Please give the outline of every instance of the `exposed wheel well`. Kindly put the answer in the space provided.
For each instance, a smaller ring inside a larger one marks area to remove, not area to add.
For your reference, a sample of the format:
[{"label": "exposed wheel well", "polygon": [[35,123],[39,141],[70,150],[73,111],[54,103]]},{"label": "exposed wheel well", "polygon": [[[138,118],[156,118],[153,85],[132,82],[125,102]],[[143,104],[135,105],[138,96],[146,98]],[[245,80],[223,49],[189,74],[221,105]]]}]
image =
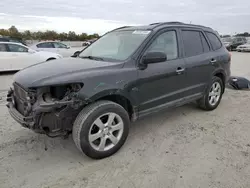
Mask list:
[{"label": "exposed wheel well", "polygon": [[57,58],[55,58],[51,57],[53,58],[49,58],[45,61],[55,60]]},{"label": "exposed wheel well", "polygon": [[223,83],[223,92],[224,94],[225,87],[225,83],[226,85],[225,80],[225,76],[221,73],[217,73],[213,76],[219,77],[222,81]]},{"label": "exposed wheel well", "polygon": [[106,96],[98,99],[97,101],[102,100],[109,100],[113,102],[117,103],[123,107],[128,113],[130,118],[131,119],[134,112],[131,102],[126,98],[120,95],[108,95],[110,96]]}]

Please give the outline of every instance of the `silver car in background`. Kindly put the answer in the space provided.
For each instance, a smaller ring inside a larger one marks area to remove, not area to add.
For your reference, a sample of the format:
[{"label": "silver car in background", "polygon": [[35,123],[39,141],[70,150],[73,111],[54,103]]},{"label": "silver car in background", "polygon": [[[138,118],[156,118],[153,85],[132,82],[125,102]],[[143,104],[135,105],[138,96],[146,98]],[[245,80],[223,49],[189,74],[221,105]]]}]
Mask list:
[{"label": "silver car in background", "polygon": [[250,52],[250,42],[249,40],[246,44],[240,45],[235,49],[239,52]]}]

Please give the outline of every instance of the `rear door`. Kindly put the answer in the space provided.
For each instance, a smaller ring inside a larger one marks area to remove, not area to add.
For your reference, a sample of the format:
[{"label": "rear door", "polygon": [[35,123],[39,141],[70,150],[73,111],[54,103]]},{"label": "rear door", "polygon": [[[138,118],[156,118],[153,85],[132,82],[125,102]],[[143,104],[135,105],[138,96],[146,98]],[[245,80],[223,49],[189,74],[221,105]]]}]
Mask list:
[{"label": "rear door", "polygon": [[183,28],[182,30],[181,28],[181,33],[183,45],[185,61],[186,65],[186,86],[184,86],[188,88],[188,95],[199,95],[203,93],[204,92],[207,85],[211,79],[212,72],[215,70],[213,63],[217,60],[213,53],[210,46],[208,41],[202,30],[196,29],[187,28]]}]

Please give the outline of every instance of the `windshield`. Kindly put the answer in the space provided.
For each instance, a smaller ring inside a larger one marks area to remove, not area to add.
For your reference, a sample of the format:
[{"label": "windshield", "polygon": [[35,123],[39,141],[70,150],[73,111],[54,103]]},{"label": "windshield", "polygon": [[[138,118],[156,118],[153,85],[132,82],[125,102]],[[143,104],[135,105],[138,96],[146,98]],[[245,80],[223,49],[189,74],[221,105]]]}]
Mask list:
[{"label": "windshield", "polygon": [[228,37],[229,38],[222,38],[222,41],[225,42],[232,42],[233,39]]},{"label": "windshield", "polygon": [[126,59],[136,50],[149,34],[151,32],[147,30],[136,30],[138,31],[132,30],[128,30],[130,31],[114,31],[105,35],[91,45],[80,53],[79,56],[81,58],[93,56],[91,57],[97,57],[105,60],[105,59],[122,61]]}]

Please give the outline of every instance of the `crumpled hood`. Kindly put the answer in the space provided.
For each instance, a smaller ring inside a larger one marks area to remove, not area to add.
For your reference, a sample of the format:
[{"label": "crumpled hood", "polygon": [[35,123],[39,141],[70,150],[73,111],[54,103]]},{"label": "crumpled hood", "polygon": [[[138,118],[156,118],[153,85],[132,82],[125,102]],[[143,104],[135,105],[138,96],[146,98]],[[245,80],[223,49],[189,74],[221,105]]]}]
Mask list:
[{"label": "crumpled hood", "polygon": [[88,59],[74,58],[70,57],[66,58],[48,61],[36,64],[25,68],[21,70],[14,75],[14,82],[16,82],[23,86],[24,88],[41,86],[48,85],[53,82],[55,83],[58,82],[58,84],[68,82],[72,81],[70,80],[84,79],[84,74],[86,77],[89,73],[94,72],[97,74],[100,73],[106,69],[116,68],[121,67],[123,63],[114,63],[101,61],[97,61]]}]

